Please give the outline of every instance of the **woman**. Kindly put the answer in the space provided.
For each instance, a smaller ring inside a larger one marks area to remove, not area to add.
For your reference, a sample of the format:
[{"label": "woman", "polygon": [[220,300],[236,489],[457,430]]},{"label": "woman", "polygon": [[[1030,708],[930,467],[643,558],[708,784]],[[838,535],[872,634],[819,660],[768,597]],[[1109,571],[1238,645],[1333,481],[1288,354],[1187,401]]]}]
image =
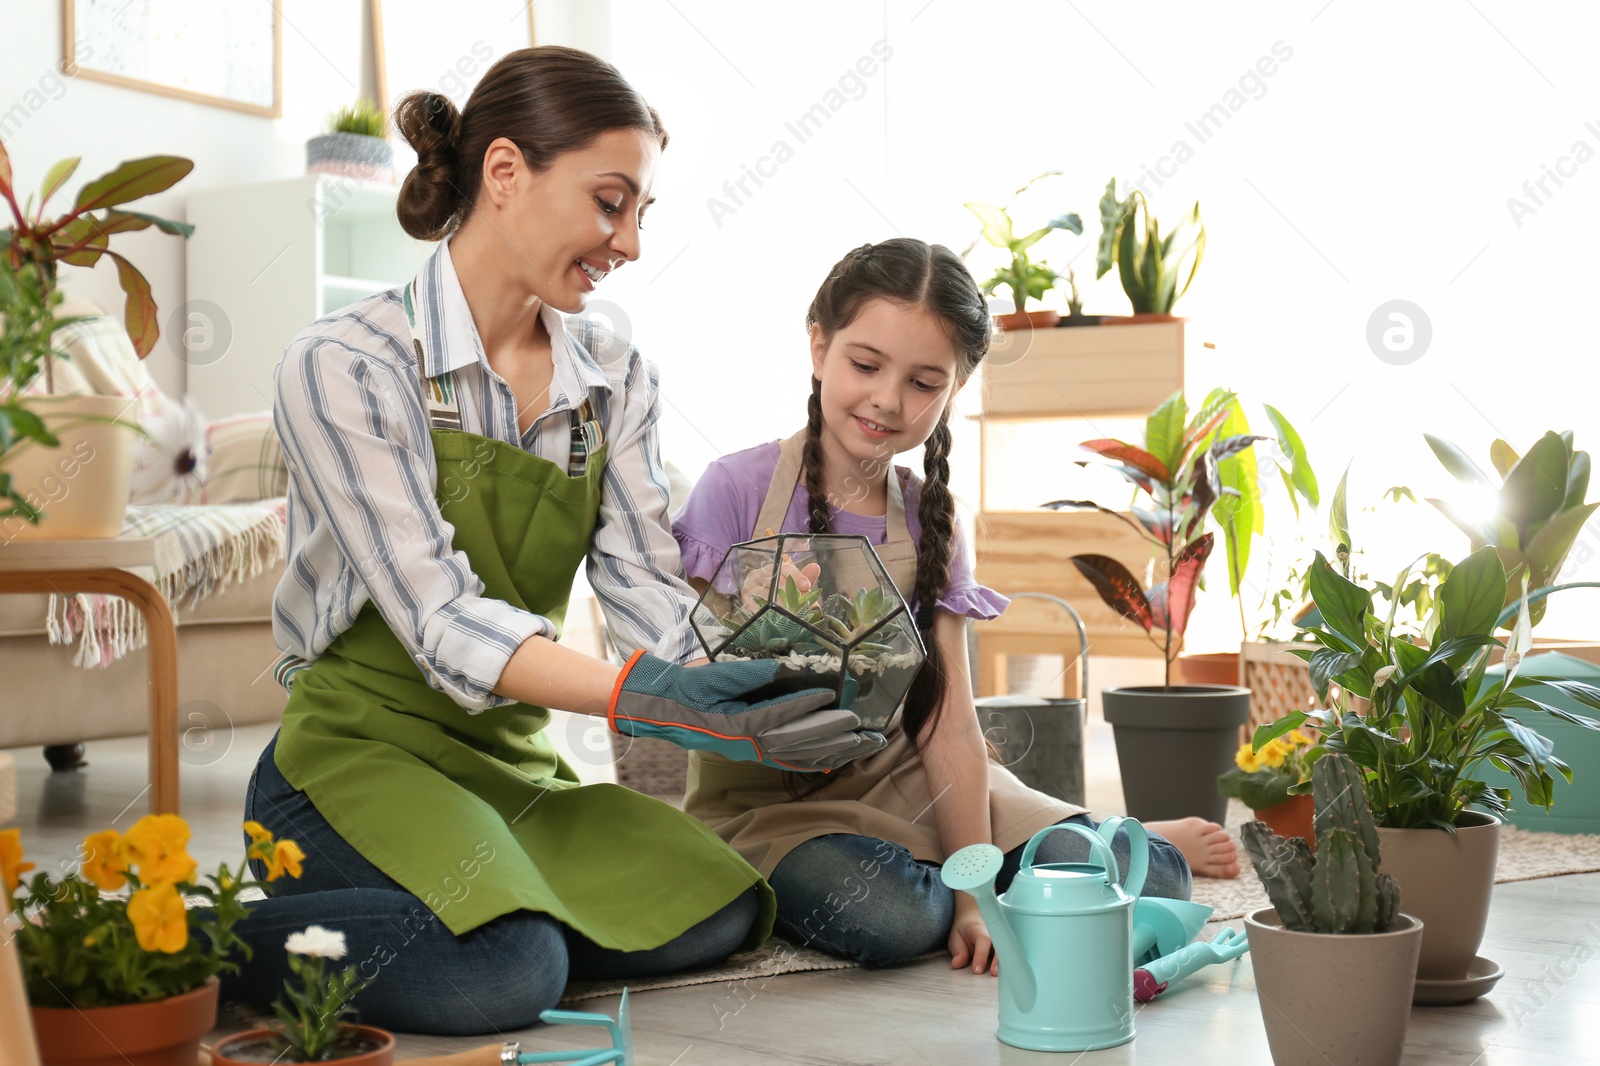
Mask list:
[{"label": "woman", "polygon": [[[666,519],[667,487],[656,445],[656,374],[631,347],[587,323],[567,320],[609,272],[639,256],[639,227],[666,135],[656,115],[610,65],[580,51],[546,47],[511,53],[490,69],[460,114],[444,96],[415,93],[398,106],[395,123],[419,156],[399,195],[399,221],[413,237],[443,241],[415,280],[314,323],[289,346],[279,370],[275,417],[290,470],[290,564],[274,601],[275,634],[284,650],[310,662],[295,673],[280,733],[262,755],[247,797],[247,817],[305,849],[304,874],[242,923],[256,955],[227,995],[258,1002],[272,998],[285,974],[283,936],[312,922],[342,930],[368,988],[356,1001],[366,1021],[411,1031],[471,1033],[525,1026],[557,1001],[568,979],[639,976],[712,963],[766,938],[773,920],[772,893],[756,872],[701,824],[666,805],[614,785],[581,786],[543,734],[548,706],[607,716],[616,730],[802,771],[826,770],[883,745],[847,711],[825,709],[830,695],[765,663],[676,666],[696,654],[684,623],[693,604]],[[576,566],[583,560],[621,646],[642,647],[622,670],[556,644]]]}]

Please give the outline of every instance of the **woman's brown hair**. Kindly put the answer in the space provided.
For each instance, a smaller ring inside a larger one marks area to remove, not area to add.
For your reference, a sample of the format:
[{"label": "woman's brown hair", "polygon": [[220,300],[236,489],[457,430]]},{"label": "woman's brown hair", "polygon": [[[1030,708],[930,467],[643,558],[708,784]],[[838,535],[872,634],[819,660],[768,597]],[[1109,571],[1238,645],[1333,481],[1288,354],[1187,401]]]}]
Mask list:
[{"label": "woman's brown hair", "polygon": [[[957,354],[956,380],[963,383],[981,363],[990,346],[991,325],[983,296],[963,261],[947,248],[906,237],[858,247],[835,265],[813,299],[806,318],[807,327],[818,326],[826,338],[850,324],[868,301],[876,298],[932,311],[942,319]],[[915,593],[916,623],[926,648],[926,659],[908,694],[902,716],[902,728],[919,748],[938,722],[947,681],[933,629],[935,604],[947,585],[955,525],[954,499],[949,489],[950,413],[947,405],[924,447],[924,476],[917,513],[921,527]],[[830,532],[830,504],[822,489],[821,382],[813,376],[803,460],[803,476],[808,495],[809,528],[812,533]],[[889,476],[899,476],[891,465]]]},{"label": "woman's brown hair", "polygon": [[410,93],[395,106],[394,125],[418,156],[417,164],[404,180],[398,199],[398,216],[404,230],[415,239],[439,240],[460,226],[469,216],[481,187],[482,165],[487,148],[498,137],[506,137],[517,145],[530,169],[543,172],[562,153],[583,148],[603,132],[614,129],[642,129],[654,135],[664,149],[669,138],[657,114],[610,64],[582,50],[558,46],[540,46],[507,53],[487,71],[460,111],[448,97],[428,90]]}]

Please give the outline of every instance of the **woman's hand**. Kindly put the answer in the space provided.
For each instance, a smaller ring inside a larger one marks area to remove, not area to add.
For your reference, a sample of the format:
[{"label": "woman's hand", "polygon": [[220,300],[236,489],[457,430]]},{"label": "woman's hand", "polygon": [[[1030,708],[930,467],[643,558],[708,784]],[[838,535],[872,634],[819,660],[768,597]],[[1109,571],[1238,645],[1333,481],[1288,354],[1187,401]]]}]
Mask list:
[{"label": "woman's hand", "polygon": [[970,964],[975,974],[987,973],[997,976],[999,972],[999,960],[993,948],[986,926],[974,903],[964,894],[958,892],[955,914],[948,940],[948,947],[952,956],[952,969],[959,969]]}]

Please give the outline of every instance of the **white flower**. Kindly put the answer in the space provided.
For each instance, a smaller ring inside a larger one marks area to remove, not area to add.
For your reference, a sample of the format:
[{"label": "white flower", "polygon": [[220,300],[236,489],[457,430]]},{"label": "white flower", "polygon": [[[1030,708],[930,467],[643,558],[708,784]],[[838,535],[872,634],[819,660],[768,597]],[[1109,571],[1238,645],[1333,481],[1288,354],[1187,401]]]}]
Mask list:
[{"label": "white flower", "polygon": [[332,931],[318,925],[312,925],[302,932],[291,933],[284,944],[288,953],[306,956],[317,956],[337,960],[343,958],[346,953],[346,944],[343,932]]},{"label": "white flower", "polygon": [[1397,671],[1397,666],[1391,664],[1381,668],[1375,673],[1373,683],[1375,688],[1381,686],[1388,682],[1394,675]]}]

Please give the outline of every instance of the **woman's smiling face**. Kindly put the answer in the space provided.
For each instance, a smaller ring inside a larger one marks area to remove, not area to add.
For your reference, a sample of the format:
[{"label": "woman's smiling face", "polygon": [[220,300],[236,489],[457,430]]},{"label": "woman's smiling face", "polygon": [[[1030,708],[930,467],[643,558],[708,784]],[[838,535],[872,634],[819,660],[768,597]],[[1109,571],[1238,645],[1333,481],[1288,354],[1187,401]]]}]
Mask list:
[{"label": "woman's smiling face", "polygon": [[958,355],[943,318],[926,307],[877,298],[865,302],[852,320],[829,337],[818,326],[812,326],[811,339],[814,375],[820,381],[824,441],[832,440],[835,457],[865,467],[882,466],[894,455],[921,446],[933,432],[954,392],[964,383],[957,379]]},{"label": "woman's smiling face", "polygon": [[608,273],[640,256],[642,218],[653,199],[650,192],[661,151],[656,135],[641,129],[612,129],[599,134],[587,146],[560,154],[545,171],[532,172],[511,140],[500,138],[486,151],[482,207],[489,207],[483,218],[504,238],[514,254],[508,257],[507,267],[520,273],[527,288],[548,305],[567,313],[581,313],[590,294]]}]

